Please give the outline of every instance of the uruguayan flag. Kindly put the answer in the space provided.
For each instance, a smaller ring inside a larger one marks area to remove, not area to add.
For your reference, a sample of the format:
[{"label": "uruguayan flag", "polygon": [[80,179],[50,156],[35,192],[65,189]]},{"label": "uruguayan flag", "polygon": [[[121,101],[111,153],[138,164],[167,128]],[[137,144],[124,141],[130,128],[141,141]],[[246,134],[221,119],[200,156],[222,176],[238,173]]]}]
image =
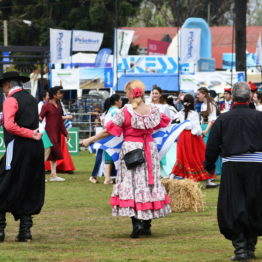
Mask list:
[{"label": "uruguayan flag", "polygon": [[[65,127],[67,130],[71,128],[72,126],[72,120],[70,119],[66,119],[64,122]],[[66,113],[66,115],[72,115],[70,113]]]},{"label": "uruguayan flag", "polygon": [[[190,121],[188,120],[187,120],[179,124],[173,124],[166,128],[163,128],[153,133],[153,137],[157,144],[158,149],[160,158],[161,159],[164,157],[172,145],[178,137],[183,130],[187,127]],[[118,168],[119,160],[119,154],[123,141],[123,137],[110,136],[110,137],[100,140],[95,143],[90,145],[88,150],[92,153],[94,153],[98,148],[105,150],[112,158],[114,162],[116,169]]]}]

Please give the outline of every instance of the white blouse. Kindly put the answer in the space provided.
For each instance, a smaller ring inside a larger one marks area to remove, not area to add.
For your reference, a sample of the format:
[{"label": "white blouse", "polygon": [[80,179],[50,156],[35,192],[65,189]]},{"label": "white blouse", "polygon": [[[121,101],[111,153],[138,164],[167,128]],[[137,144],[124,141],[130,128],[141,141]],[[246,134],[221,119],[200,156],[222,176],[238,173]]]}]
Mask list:
[{"label": "white blouse", "polygon": [[[191,132],[194,136],[195,135],[201,136],[202,135],[202,131],[199,118],[199,114],[196,112],[191,110],[191,111],[188,112],[187,120],[191,121],[190,122],[190,124],[184,129],[189,130],[191,130]],[[178,112],[178,117],[180,121],[181,122],[185,121],[185,112],[182,110]]]},{"label": "white blouse", "polygon": [[[210,103],[211,112],[210,113],[208,116],[208,122],[215,121],[217,117],[216,110],[217,112],[216,107],[214,104]],[[207,111],[207,103],[202,103],[201,106],[201,112],[203,111]]]},{"label": "white blouse", "polygon": [[256,105],[256,110],[261,111],[262,111],[262,105],[258,105],[257,107]]},{"label": "white blouse", "polygon": [[151,103],[158,108],[160,112],[164,114],[168,117],[171,118],[171,115],[170,110],[168,104],[157,104]]}]

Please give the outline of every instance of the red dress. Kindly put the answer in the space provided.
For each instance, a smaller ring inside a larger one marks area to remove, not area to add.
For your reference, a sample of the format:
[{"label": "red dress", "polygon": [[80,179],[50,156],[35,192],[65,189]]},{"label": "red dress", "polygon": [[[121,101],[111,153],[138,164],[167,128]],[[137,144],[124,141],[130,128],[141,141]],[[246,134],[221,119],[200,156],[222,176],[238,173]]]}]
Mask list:
[{"label": "red dress", "polygon": [[46,124],[45,129],[53,145],[51,148],[51,152],[48,159],[50,161],[54,161],[58,160],[63,159],[63,155],[61,149],[61,135],[62,133],[65,137],[68,134],[66,129],[64,125],[64,122],[62,118],[63,112],[62,108],[60,104],[59,103],[57,108],[54,104],[48,102],[47,103],[43,105],[40,115],[41,119],[45,118],[46,120]]},{"label": "red dress", "polygon": [[[65,135],[61,135],[61,150],[63,155],[63,159],[57,161],[56,166],[57,173],[58,172],[63,172],[74,171],[75,169],[75,167],[70,154],[67,147],[66,140],[64,136]],[[45,170],[51,170],[50,166],[50,162],[48,161],[46,161],[45,164]]]},{"label": "red dress", "polygon": [[[177,157],[176,162],[173,168],[171,173],[184,178],[188,178],[193,180],[197,182],[203,180],[210,179],[210,176],[204,168],[205,153],[206,147],[201,135],[202,131],[199,121],[199,117],[196,111],[190,111],[187,118],[190,122],[190,127],[188,127],[188,130],[184,130],[180,135],[178,139],[177,146]],[[178,114],[181,123],[185,120],[185,113],[181,110]]]}]

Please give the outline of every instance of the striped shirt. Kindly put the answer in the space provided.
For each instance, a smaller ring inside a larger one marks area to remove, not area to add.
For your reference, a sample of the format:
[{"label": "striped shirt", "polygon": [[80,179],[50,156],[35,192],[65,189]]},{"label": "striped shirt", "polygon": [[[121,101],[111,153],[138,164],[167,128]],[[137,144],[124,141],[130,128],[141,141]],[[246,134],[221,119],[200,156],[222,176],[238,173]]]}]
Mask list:
[{"label": "striped shirt", "polygon": [[222,158],[222,163],[229,162],[262,162],[262,152],[255,152],[253,153],[246,153],[238,155],[230,156],[231,157],[226,157]]}]

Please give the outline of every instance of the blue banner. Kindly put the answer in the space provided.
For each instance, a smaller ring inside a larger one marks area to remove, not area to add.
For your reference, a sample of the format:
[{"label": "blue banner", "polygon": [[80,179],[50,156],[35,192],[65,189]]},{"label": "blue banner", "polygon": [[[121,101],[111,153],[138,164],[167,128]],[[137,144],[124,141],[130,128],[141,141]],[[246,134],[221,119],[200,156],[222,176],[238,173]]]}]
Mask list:
[{"label": "blue banner", "polygon": [[98,53],[96,57],[95,63],[95,67],[106,67],[106,64],[110,54],[112,53],[112,50],[107,48],[102,48],[104,49],[101,49]]},{"label": "blue banner", "polygon": [[[229,69],[233,68],[234,69],[236,65],[236,56],[234,52],[232,56],[232,53],[223,53],[223,55],[222,60],[223,58],[222,65],[222,69]],[[252,53],[247,53],[246,56],[246,66],[249,67],[255,67],[256,65],[256,55]]]}]

